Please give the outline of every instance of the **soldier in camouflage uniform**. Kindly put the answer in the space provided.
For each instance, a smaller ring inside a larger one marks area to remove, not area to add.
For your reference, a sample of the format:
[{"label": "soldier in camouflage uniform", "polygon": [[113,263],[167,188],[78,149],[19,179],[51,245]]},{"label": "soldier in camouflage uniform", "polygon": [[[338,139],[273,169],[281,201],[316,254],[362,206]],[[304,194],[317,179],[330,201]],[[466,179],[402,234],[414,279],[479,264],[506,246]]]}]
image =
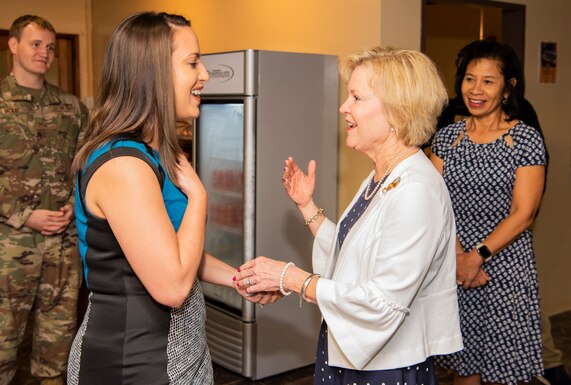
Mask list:
[{"label": "soldier in camouflage uniform", "polygon": [[32,375],[40,380],[41,384],[64,384],[68,353],[76,327],[77,296],[81,280],[80,263],[77,251],[77,234],[73,220],[73,178],[70,174],[70,166],[75,153],[78,137],[87,120],[87,110],[79,100],[45,81],[45,75],[54,58],[55,31],[49,22],[39,17],[26,15],[15,20],[10,31],[9,46],[13,56],[13,73],[0,81],[0,384],[9,384],[15,372],[17,354],[31,310],[34,320],[31,365]]}]

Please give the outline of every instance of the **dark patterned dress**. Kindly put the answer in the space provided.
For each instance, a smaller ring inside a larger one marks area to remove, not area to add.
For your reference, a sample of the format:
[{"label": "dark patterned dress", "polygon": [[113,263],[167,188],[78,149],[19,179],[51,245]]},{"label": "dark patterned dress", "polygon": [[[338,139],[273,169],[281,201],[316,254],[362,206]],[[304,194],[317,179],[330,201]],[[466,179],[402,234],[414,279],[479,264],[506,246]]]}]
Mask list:
[{"label": "dark patterned dress", "polygon": [[[520,382],[528,382],[543,371],[537,273],[532,244],[532,232],[530,228],[521,234],[507,247],[493,257],[483,268],[491,279],[486,285],[468,290],[458,287],[458,293],[461,327],[465,350],[449,355],[436,357],[437,366],[454,369],[461,375],[482,374],[482,382],[491,382],[514,385]],[[539,133],[532,127],[520,122],[495,141],[479,145],[471,141],[466,130],[466,121],[462,120],[439,131],[433,141],[432,151],[444,161],[443,177],[450,192],[460,241],[467,252],[481,242],[509,215],[517,168],[536,165],[545,165],[546,161],[544,144]]]}]

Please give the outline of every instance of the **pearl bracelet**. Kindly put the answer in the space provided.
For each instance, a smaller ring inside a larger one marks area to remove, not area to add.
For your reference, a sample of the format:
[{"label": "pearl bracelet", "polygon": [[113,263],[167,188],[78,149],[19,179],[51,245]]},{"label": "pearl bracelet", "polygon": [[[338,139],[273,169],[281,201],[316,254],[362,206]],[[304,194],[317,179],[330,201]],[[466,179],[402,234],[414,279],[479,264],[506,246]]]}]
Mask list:
[{"label": "pearl bracelet", "polygon": [[315,214],[309,219],[304,222],[304,225],[307,226],[316,220],[323,213],[324,209],[322,208],[318,208]]},{"label": "pearl bracelet", "polygon": [[302,305],[302,300],[305,301],[307,301],[306,296],[306,291],[309,284],[314,277],[320,277],[320,275],[318,274],[310,274],[303,283],[301,288],[300,295],[300,309]]},{"label": "pearl bracelet", "polygon": [[291,294],[293,292],[291,291],[286,291],[283,286],[284,277],[287,270],[290,266],[294,266],[296,265],[292,262],[288,262],[284,267],[281,273],[279,284],[279,288],[280,292],[282,295],[287,296]]}]

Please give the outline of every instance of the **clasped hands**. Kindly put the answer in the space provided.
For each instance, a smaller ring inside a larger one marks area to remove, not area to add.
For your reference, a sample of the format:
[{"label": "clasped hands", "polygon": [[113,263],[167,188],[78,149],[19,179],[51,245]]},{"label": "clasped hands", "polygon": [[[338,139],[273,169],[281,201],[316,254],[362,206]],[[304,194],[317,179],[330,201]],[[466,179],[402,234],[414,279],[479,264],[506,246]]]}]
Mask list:
[{"label": "clasped hands", "polygon": [[457,279],[458,285],[462,285],[464,289],[474,288],[482,286],[488,283],[491,278],[482,268],[483,262],[482,258],[478,255],[475,249],[465,253],[457,253]]},{"label": "clasped hands", "polygon": [[54,211],[56,210],[38,209],[34,210],[26,222],[25,226],[39,232],[43,235],[54,235],[63,233],[74,217],[73,205],[69,204],[65,204],[60,210]]},{"label": "clasped hands", "polygon": [[239,294],[248,300],[263,305],[274,302],[283,297],[279,290],[280,275],[286,263],[261,256],[245,263],[239,267],[236,276],[233,278],[235,287]]}]

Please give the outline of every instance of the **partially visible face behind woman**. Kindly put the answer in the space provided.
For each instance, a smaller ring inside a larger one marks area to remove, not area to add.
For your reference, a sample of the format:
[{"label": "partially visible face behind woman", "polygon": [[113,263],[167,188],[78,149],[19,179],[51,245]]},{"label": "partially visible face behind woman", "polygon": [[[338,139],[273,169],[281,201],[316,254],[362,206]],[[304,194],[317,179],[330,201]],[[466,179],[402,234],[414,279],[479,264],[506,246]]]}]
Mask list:
[{"label": "partially visible face behind woman", "polygon": [[197,37],[191,27],[175,27],[172,58],[172,68],[175,97],[175,112],[177,121],[189,121],[199,116],[200,95],[205,83],[209,78],[208,72],[200,60],[200,49]]},{"label": "partially visible face behind woman", "polygon": [[501,104],[504,98],[510,94],[506,90],[504,76],[501,72],[499,64],[496,60],[481,58],[472,61],[468,64],[461,88],[463,100],[471,115],[480,118],[496,114],[501,112]]},{"label": "partially visible face behind woman", "polygon": [[378,144],[384,143],[390,134],[390,124],[386,116],[384,106],[380,99],[369,86],[370,71],[365,65],[359,65],[352,73],[347,86],[348,92],[348,96],[344,103],[340,107],[339,111],[345,115],[345,120],[347,123],[347,137],[346,142],[347,146],[363,152],[371,157],[378,151]]}]

